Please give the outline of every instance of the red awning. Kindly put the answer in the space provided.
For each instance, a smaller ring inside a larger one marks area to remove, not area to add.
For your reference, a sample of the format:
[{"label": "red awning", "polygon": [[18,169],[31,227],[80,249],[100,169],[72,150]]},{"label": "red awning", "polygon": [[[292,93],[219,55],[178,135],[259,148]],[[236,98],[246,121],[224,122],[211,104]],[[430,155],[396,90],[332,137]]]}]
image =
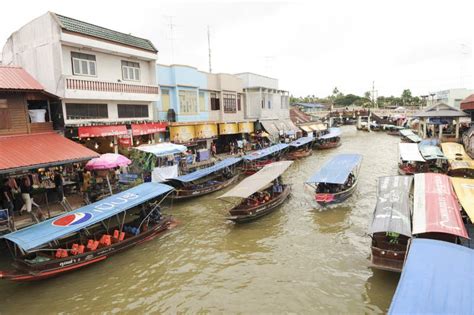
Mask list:
[{"label": "red awning", "polygon": [[99,154],[54,132],[49,133],[33,134],[15,136],[10,136],[0,137],[0,173],[7,173],[17,171],[65,164],[84,161],[99,156]]},{"label": "red awning", "polygon": [[115,136],[122,135],[126,135],[128,134],[127,129],[125,125],[109,125],[107,126],[93,126],[79,127],[78,130],[78,137],[82,138],[95,137]]},{"label": "red awning", "polygon": [[167,123],[147,123],[145,124],[133,124],[131,125],[132,129],[132,135],[135,136],[141,135],[152,134],[160,132],[166,132]]}]

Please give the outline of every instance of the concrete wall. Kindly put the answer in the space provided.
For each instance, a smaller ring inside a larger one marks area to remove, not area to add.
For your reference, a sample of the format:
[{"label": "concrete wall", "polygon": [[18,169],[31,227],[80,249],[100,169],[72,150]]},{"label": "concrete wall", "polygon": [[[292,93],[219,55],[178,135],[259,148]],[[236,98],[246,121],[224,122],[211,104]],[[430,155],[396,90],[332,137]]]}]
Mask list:
[{"label": "concrete wall", "polygon": [[[460,88],[456,89],[452,89],[440,91],[436,92],[436,95],[434,97],[435,103],[444,103],[459,109],[460,108],[460,104],[465,98],[474,93],[474,90],[470,89],[463,88]],[[428,99],[428,104],[430,104],[431,98]]]},{"label": "concrete wall", "polygon": [[234,75],[242,79],[244,88],[253,87],[262,87],[272,89],[279,89],[278,79],[272,78],[265,76],[247,72],[246,73],[242,73],[236,74]]}]

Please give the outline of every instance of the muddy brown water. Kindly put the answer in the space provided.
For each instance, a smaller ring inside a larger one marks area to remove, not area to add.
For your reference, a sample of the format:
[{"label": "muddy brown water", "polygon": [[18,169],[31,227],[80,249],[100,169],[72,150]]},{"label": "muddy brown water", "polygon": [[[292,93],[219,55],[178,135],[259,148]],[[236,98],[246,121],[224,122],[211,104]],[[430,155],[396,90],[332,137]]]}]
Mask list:
[{"label": "muddy brown water", "polygon": [[[177,313],[285,313],[383,313],[387,311],[399,278],[396,274],[374,271],[369,268],[370,238],[365,234],[375,203],[376,179],[380,176],[397,174],[397,138],[381,133],[369,133],[358,131],[351,125],[343,128],[343,144],[339,148],[325,151],[314,151],[312,156],[294,163],[284,175],[284,180],[293,187],[292,196],[279,210],[255,222],[239,226],[225,221],[228,205],[224,202],[215,199],[221,192],[188,201],[175,203],[171,212],[180,222],[179,226],[163,236],[90,267],[55,278],[35,283],[22,283],[0,282],[0,313],[28,313],[32,314],[53,313]],[[314,204],[309,190],[305,189],[303,182],[328,158],[339,153],[359,153],[363,155],[359,186],[355,194],[342,205],[322,210]],[[1,267],[5,267],[4,256]]]}]

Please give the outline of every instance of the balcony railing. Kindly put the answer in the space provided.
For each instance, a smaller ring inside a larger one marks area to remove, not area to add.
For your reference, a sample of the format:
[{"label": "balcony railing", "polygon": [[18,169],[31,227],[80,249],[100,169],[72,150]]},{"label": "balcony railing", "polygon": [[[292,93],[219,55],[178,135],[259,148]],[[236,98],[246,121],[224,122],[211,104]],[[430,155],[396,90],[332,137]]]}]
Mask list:
[{"label": "balcony railing", "polygon": [[140,85],[112,82],[97,81],[68,78],[66,78],[66,89],[73,90],[81,90],[92,91],[107,92],[126,93],[149,94],[159,94],[159,86]]}]

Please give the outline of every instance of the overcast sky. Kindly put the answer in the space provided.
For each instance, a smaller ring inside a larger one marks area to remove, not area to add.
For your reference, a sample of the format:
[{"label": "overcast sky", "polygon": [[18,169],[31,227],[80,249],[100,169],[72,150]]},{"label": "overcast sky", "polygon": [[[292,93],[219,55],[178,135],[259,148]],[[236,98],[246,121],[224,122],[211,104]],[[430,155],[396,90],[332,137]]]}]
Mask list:
[{"label": "overcast sky", "polygon": [[[248,71],[279,78],[280,88],[288,90],[294,95],[307,95],[328,96],[336,85],[344,94],[352,93],[361,94],[372,89],[372,80],[379,95],[400,95],[403,89],[409,88],[417,95],[439,90],[459,87],[474,88],[474,60],[473,55],[474,33],[473,19],[474,0],[444,1],[326,1],[257,2],[241,1],[218,1],[212,2],[192,1],[114,1],[82,0],[78,2],[45,0],[31,1],[15,0],[3,5],[3,13],[0,22],[0,41],[3,45],[10,34],[34,18],[51,11],[109,28],[150,39],[159,50],[158,62],[164,64],[176,63],[191,65],[203,70],[208,71],[207,27],[210,26],[213,72],[237,73]],[[170,28],[171,20],[173,25],[173,32]]]}]

